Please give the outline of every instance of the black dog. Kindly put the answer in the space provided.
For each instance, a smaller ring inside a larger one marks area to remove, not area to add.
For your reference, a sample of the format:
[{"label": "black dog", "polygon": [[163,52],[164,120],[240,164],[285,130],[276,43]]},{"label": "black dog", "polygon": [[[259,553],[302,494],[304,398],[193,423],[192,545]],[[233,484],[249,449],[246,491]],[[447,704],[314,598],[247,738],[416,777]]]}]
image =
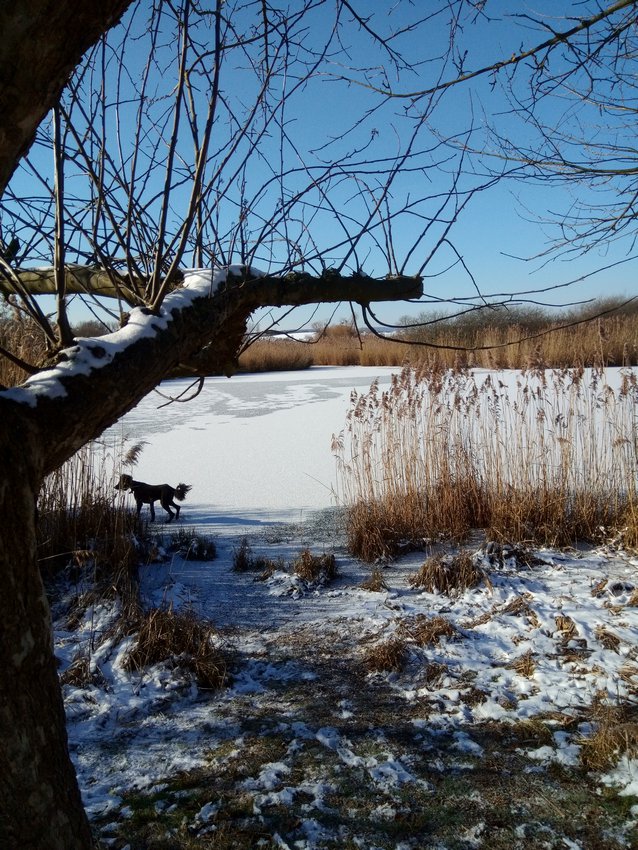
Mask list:
[{"label": "black dog", "polygon": [[[129,490],[133,493],[137,506],[138,518],[144,503],[149,504],[151,521],[155,521],[154,502],[158,500],[169,515],[168,523],[175,517],[179,518],[180,506],[173,501],[176,497],[180,501],[184,500],[188,492],[192,489],[190,485],[180,483],[175,489],[168,484],[156,485],[151,485],[133,480],[132,476],[123,473],[114,489],[125,491]],[[172,512],[171,507],[176,508],[176,515]]]}]

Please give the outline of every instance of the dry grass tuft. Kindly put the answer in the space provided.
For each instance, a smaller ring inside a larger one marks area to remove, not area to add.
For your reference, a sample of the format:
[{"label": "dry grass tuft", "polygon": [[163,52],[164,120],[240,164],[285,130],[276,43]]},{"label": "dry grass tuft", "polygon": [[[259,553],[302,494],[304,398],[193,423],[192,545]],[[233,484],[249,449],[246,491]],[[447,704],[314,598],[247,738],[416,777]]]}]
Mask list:
[{"label": "dry grass tuft", "polygon": [[600,642],[605,649],[618,653],[619,647],[621,642],[619,637],[609,630],[604,626],[600,625],[596,627],[595,635],[596,639]]},{"label": "dry grass tuft", "polygon": [[382,570],[378,568],[374,568],[369,577],[362,582],[359,586],[361,589],[373,592],[383,592],[388,590],[388,586],[384,579]]},{"label": "dry grass tuft", "polygon": [[449,674],[449,669],[446,664],[439,662],[429,662],[425,664],[423,672],[426,683],[430,685],[434,685],[439,682]]},{"label": "dry grass tuft", "polygon": [[418,572],[409,579],[410,586],[414,588],[421,588],[431,593],[439,592],[449,596],[455,596],[482,583],[491,590],[492,586],[488,576],[481,568],[477,566],[470,552],[464,551],[451,558],[443,555],[434,556],[426,560]]},{"label": "dry grass tuft", "polygon": [[392,638],[374,646],[368,650],[364,657],[364,665],[371,672],[399,672],[404,668],[407,658],[407,648],[405,640],[398,638]]},{"label": "dry grass tuft", "polygon": [[459,698],[462,703],[470,707],[481,705],[486,702],[488,698],[488,694],[484,691],[471,685],[469,688],[461,692]]},{"label": "dry grass tuft", "polygon": [[336,561],[334,555],[328,553],[319,555],[315,555],[305,548],[298,556],[293,564],[293,570],[296,575],[309,584],[328,583],[336,578],[337,572]]},{"label": "dry grass tuft", "polygon": [[591,595],[594,597],[599,598],[603,596],[607,587],[608,583],[608,578],[603,578],[592,586],[591,591]]},{"label": "dry grass tuft", "polygon": [[284,565],[282,560],[274,561],[266,557],[254,555],[251,547],[248,542],[247,538],[243,538],[239,546],[233,550],[233,569],[237,572],[257,572],[261,573],[260,578],[265,578],[272,574],[276,569],[283,569]]},{"label": "dry grass tuft", "polygon": [[520,675],[526,678],[532,678],[536,670],[536,664],[534,660],[534,653],[528,651],[516,659],[508,666],[516,671]]},{"label": "dry grass tuft", "polygon": [[441,638],[453,638],[459,635],[454,626],[446,618],[439,616],[429,617],[421,613],[412,617],[403,619],[399,624],[398,633],[401,637],[407,638],[421,647],[440,643]]},{"label": "dry grass tuft", "polygon": [[555,617],[556,629],[561,635],[561,640],[566,643],[578,636],[579,633],[575,623],[572,618],[567,615],[560,614]]},{"label": "dry grass tuft", "polygon": [[605,771],[615,766],[622,755],[634,757],[638,754],[638,711],[636,706],[595,704],[592,710],[596,730],[588,737],[581,739],[580,761],[586,770]]},{"label": "dry grass tuft", "polygon": [[169,548],[173,551],[177,551],[184,560],[201,561],[210,561],[215,559],[217,555],[216,544],[212,538],[198,534],[195,530],[180,528],[177,531],[171,532],[169,539]]},{"label": "dry grass tuft", "polygon": [[537,628],[540,626],[540,621],[536,613],[531,607],[528,600],[523,596],[517,596],[500,609],[500,613],[513,616],[524,616],[530,624]]},{"label": "dry grass tuft", "polygon": [[202,689],[220,689],[227,680],[227,662],[222,652],[214,644],[215,632],[211,624],[198,618],[191,612],[177,612],[171,609],[153,609],[141,615],[136,625],[137,637],[134,644],[127,653],[124,663],[124,668],[129,671],[138,671],[148,666],[169,661],[191,672]]},{"label": "dry grass tuft", "polygon": [[95,684],[99,682],[101,678],[100,674],[91,670],[90,658],[85,654],[82,653],[77,655],[69,666],[59,677],[61,685],[70,685],[76,687],[85,687],[91,684]]}]

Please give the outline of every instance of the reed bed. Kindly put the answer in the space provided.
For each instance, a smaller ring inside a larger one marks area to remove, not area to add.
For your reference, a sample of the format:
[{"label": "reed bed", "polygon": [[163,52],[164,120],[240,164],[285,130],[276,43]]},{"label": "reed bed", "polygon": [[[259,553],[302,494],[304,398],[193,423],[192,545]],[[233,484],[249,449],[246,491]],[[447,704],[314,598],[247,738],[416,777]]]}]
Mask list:
[{"label": "reed bed", "polygon": [[359,333],[352,324],[346,322],[320,329],[303,341],[273,337],[264,338],[255,342],[239,357],[240,371],[255,371],[295,369],[316,365],[402,366],[406,363],[424,363],[430,367],[457,368],[523,369],[532,367],[557,368],[620,366],[638,366],[638,313],[629,307],[591,319],[583,324],[569,325],[613,308],[614,300],[596,303],[580,310],[555,316],[539,310],[492,308],[455,319],[438,318],[433,324],[433,316],[426,314],[410,320],[413,324],[424,323],[421,327],[405,327],[389,334],[390,339],[382,339],[369,332]]},{"label": "reed bed", "polygon": [[45,480],[38,499],[38,558],[43,574],[50,575],[69,566],[81,568],[90,563],[99,574],[111,577],[120,570],[127,573],[135,569],[141,558],[140,546],[145,537],[134,513],[125,507],[122,499],[116,499],[114,469],[119,468],[120,460],[117,448],[94,442],[86,445]]},{"label": "reed bed", "polygon": [[[263,337],[251,343],[239,356],[239,370],[246,372],[299,370],[314,366],[402,366],[407,363],[443,368],[523,369],[531,366],[551,368],[622,366],[638,366],[638,312],[633,305],[622,306],[621,299],[607,299],[573,312],[556,315],[539,310],[492,307],[453,319],[425,314],[405,321],[418,326],[390,329],[385,340],[368,331],[360,332],[350,321],[313,329],[304,341],[283,337]],[[41,331],[33,321],[16,313],[0,310],[0,346],[13,352],[27,363],[41,364],[46,356],[46,345]],[[27,373],[4,357],[0,357],[0,386],[14,386],[27,378]],[[100,334],[108,329],[96,322],[86,322],[76,328],[78,335]],[[569,323],[590,317],[596,316],[584,324],[566,327]]]},{"label": "reed bed", "polygon": [[478,378],[466,370],[444,370],[405,367],[385,392],[375,382],[365,395],[353,392],[345,430],[332,440],[337,462],[340,500],[347,505],[350,551],[368,561],[395,555],[407,546],[422,546],[443,538],[461,539],[474,528],[485,529],[491,539],[558,546],[617,537],[627,546],[638,546],[637,448],[638,444],[638,381],[633,371],[623,370],[620,384],[612,388],[603,369],[533,370]]}]

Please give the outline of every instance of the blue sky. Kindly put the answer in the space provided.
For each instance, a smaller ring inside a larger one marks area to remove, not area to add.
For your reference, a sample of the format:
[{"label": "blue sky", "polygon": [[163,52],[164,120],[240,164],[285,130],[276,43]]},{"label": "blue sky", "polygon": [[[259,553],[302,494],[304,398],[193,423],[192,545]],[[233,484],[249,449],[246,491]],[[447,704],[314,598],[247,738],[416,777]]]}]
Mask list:
[{"label": "blue sky", "polygon": [[[630,243],[605,244],[581,256],[558,257],[552,261],[528,259],[543,253],[557,233],[554,221],[576,200],[588,200],[582,187],[506,181],[474,196],[450,232],[451,247],[444,247],[424,269],[426,292],[433,299],[475,297],[477,287],[484,296],[548,289],[524,297],[545,304],[565,304],[608,294],[634,294],[636,272]],[[411,66],[396,76],[387,57],[355,22],[342,28],[340,45],[346,50],[338,54],[335,40],[329,59],[276,116],[286,122],[285,167],[309,166],[315,169],[361,147],[364,151],[350,160],[362,164],[404,152],[415,125],[416,110],[401,100],[382,101],[368,88],[336,81],[338,76],[385,85],[385,79],[400,92],[430,85],[438,72],[443,80],[455,76],[454,66],[438,61],[448,38],[448,14],[441,14],[405,35],[396,43]],[[551,24],[560,29],[570,25],[560,15],[587,13],[583,4],[545,0],[533,4],[488,0],[484,8],[491,18],[465,23],[458,50],[467,50],[465,69],[481,67],[544,40],[543,30],[513,16],[526,13],[551,16]],[[393,236],[399,262],[452,182],[455,166],[453,149],[441,146],[432,153],[413,157],[412,168],[396,178],[389,197],[392,208],[399,213],[411,200],[423,196],[413,215],[402,213],[393,220]],[[492,123],[509,139],[525,143],[529,128],[518,118],[512,118],[504,93],[486,78],[448,92],[431,118],[436,132],[445,135],[465,131],[474,124],[470,145],[485,145],[485,126]],[[301,254],[314,242],[321,247],[327,265],[338,265],[348,251],[342,242],[340,216],[362,219],[366,211],[356,196],[357,180],[342,182],[333,174],[326,200],[317,192],[306,195],[309,205],[293,209],[288,228],[305,242]],[[269,219],[277,205],[277,191],[263,189],[264,183],[279,165],[280,140],[271,124],[249,166],[237,173],[234,182],[223,185],[227,200],[218,207],[225,228],[238,216],[239,185],[242,181],[252,224]],[[380,0],[370,14],[370,3],[356,2],[353,7],[371,16],[368,23],[384,32],[401,29],[438,5]],[[246,63],[259,61],[259,44],[228,62],[221,80],[227,98],[236,105],[249,103],[257,84]],[[115,158],[124,149],[120,170],[124,174],[130,164],[134,104],[106,114]],[[388,262],[371,239],[348,258],[347,268],[358,265],[378,277],[388,272]],[[303,25],[311,27],[299,52],[318,46],[333,23],[333,7],[327,4],[315,10]],[[255,263],[275,270],[285,257],[282,247],[283,226],[263,239],[255,256]],[[167,37],[162,60],[152,78],[154,92],[171,91],[171,40]],[[405,272],[417,272],[444,228],[436,225],[413,252]],[[477,158],[467,162],[460,184],[462,192],[482,181],[489,166]],[[126,76],[119,81],[128,97],[144,65],[139,41],[132,54],[124,53],[124,62],[134,81],[129,91]],[[30,157],[38,175],[51,183],[51,153],[41,146]],[[15,191],[30,196],[41,189],[35,173],[21,172],[13,183]],[[401,305],[380,306],[379,315],[389,322],[424,307]],[[153,216],[153,196],[163,175],[162,162],[140,197]],[[184,187],[174,187],[171,212],[177,222],[187,201]],[[212,137],[220,152],[232,122],[219,120]],[[415,143],[415,149],[433,148],[437,138],[424,127]],[[234,23],[250,25],[255,8],[250,3],[235,13]],[[560,120],[563,107],[560,101],[543,104],[548,121]],[[67,180],[80,199],[88,196],[70,167]],[[295,82],[293,73],[276,78],[275,85],[290,91]],[[114,88],[120,61],[116,50],[117,63],[112,62],[106,78]],[[297,175],[286,178],[287,193],[303,184]],[[378,192],[379,180],[369,173],[364,177],[367,187]],[[578,115],[583,135],[594,131],[586,123],[591,116]],[[145,18],[143,3],[135,24],[142,31]],[[254,133],[264,128],[257,113]],[[187,157],[188,137],[179,149]],[[332,308],[321,308],[319,316],[328,316]],[[364,115],[367,108],[380,103],[372,114]]]}]

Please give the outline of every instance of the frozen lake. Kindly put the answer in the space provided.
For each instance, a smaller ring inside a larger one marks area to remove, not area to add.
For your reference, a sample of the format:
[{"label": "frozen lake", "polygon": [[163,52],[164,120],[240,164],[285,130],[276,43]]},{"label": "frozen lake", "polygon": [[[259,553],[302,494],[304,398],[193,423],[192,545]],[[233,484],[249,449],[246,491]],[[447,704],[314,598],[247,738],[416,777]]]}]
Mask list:
[{"label": "frozen lake", "polygon": [[130,443],[143,440],[148,442],[133,470],[134,478],[152,483],[189,483],[193,488],[183,508],[184,520],[199,525],[255,525],[304,519],[309,512],[336,505],[336,463],[331,451],[331,438],[344,428],[352,389],[365,392],[376,377],[384,387],[397,368],[369,367],[314,367],[310,370],[208,378],[201,393],[192,401],[164,406],[167,396],[178,397],[192,382],[184,379],[163,382],[159,393],[153,392],[107,433]]}]

